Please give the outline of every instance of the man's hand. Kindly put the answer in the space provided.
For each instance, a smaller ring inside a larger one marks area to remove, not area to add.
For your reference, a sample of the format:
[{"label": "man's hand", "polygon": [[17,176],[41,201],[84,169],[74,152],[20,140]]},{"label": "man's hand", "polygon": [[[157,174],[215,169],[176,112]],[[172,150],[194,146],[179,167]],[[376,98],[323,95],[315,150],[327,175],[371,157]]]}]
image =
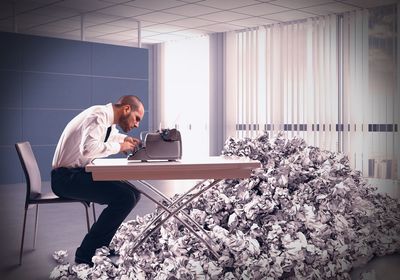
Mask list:
[{"label": "man's hand", "polygon": [[124,142],[119,145],[121,145],[120,152],[122,152],[125,154],[131,153],[135,148],[136,147],[138,147],[141,143],[142,142],[138,139],[131,137],[127,136],[124,140]]},{"label": "man's hand", "polygon": [[141,143],[142,142],[138,139],[128,136],[126,138],[125,136],[124,142],[129,142],[135,145],[135,146],[139,146]]}]

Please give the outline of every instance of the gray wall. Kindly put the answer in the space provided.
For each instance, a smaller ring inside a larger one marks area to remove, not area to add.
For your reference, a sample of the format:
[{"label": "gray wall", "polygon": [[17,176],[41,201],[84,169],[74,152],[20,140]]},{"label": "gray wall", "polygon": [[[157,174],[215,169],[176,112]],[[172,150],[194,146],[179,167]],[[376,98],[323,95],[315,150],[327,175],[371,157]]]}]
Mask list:
[{"label": "gray wall", "polygon": [[24,176],[13,144],[19,141],[30,141],[39,164],[43,180],[49,180],[52,157],[59,137],[68,121],[84,109],[92,105],[113,102],[120,96],[126,94],[136,94],[142,99],[146,109],[144,118],[139,130],[130,133],[137,138],[141,130],[148,130],[148,50],[139,48],[127,47],[43,37],[0,32],[0,123],[1,127],[0,140],[0,184],[24,182]]}]

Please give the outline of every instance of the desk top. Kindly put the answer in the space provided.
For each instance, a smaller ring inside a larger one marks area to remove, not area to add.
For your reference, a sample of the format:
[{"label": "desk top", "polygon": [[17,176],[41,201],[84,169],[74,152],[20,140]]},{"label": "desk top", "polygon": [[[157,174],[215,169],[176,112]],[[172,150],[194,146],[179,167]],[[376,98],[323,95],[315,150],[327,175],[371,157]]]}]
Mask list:
[{"label": "desk top", "polygon": [[86,165],[86,171],[92,173],[93,180],[166,180],[189,179],[223,179],[246,178],[250,177],[252,170],[261,166],[259,161],[238,157],[231,157],[217,156],[195,159],[185,159],[177,161],[152,161],[148,162],[134,161],[129,161],[124,158],[117,158],[96,159],[90,164]]}]

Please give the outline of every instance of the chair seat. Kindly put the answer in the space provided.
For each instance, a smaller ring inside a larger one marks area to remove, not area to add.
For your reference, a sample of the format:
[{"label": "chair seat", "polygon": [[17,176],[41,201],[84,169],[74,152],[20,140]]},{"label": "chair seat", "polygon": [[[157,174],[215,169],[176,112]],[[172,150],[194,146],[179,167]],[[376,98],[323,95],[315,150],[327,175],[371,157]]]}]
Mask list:
[{"label": "chair seat", "polygon": [[80,202],[84,204],[88,207],[90,206],[90,202],[67,198],[58,197],[57,195],[52,192],[49,192],[45,193],[37,194],[35,197],[29,198],[28,204],[40,204],[59,203],[63,203]]}]

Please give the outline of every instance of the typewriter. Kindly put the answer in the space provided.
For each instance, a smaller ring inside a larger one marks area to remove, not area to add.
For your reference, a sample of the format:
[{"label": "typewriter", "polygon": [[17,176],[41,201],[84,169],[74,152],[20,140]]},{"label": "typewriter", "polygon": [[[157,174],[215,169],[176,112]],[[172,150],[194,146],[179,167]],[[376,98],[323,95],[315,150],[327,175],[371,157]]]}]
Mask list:
[{"label": "typewriter", "polygon": [[142,132],[140,135],[141,145],[134,150],[130,155],[129,154],[127,160],[138,160],[143,161],[156,160],[154,161],[161,160],[174,161],[178,160],[182,158],[182,141],[180,132],[176,129],[163,129],[153,133],[146,133],[144,138]]}]

